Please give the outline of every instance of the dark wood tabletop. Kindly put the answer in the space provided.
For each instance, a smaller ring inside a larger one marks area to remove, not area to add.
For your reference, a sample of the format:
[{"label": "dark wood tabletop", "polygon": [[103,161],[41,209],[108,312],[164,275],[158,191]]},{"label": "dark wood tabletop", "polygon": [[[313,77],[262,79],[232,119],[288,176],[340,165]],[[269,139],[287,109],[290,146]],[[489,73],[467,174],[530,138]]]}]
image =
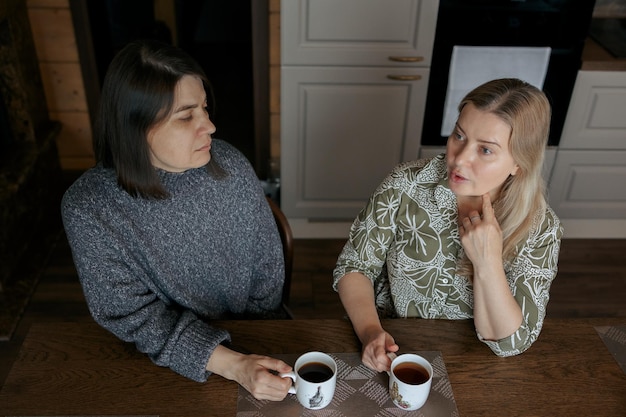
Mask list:
[{"label": "dark wood tabletop", "polygon": [[[395,338],[402,351],[441,351],[447,370],[460,416],[626,416],[626,375],[598,335],[595,326],[625,325],[626,319],[547,319],[538,340],[526,353],[510,358],[498,358],[482,343],[478,341],[471,321],[456,321],[409,319],[386,320],[382,324]],[[152,363],[131,344],[122,342],[93,322],[74,323],[39,323],[32,326],[0,393],[0,416],[59,416],[128,415],[193,416],[236,416],[238,385],[213,374],[206,383],[193,382]],[[272,355],[320,350],[330,353],[359,352],[360,346],[347,320],[280,320],[276,321],[221,321],[214,324],[230,330],[236,350]]]}]

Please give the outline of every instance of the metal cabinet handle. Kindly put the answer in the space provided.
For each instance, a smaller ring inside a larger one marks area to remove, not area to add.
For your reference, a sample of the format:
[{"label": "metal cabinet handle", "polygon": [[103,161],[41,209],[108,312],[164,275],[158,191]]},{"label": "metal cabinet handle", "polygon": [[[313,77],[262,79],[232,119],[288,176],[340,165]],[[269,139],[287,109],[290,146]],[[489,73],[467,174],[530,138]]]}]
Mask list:
[{"label": "metal cabinet handle", "polygon": [[392,80],[405,81],[416,81],[421,79],[423,77],[420,75],[387,75],[387,78]]},{"label": "metal cabinet handle", "polygon": [[424,60],[424,57],[420,56],[389,56],[388,59],[392,61],[401,62],[419,62]]}]

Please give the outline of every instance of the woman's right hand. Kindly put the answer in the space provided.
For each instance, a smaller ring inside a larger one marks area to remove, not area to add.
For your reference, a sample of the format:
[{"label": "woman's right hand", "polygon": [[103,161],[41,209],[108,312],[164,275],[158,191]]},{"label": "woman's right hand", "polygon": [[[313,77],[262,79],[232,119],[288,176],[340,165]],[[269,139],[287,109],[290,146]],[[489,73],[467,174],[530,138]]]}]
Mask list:
[{"label": "woman's right hand", "polygon": [[391,361],[387,355],[391,352],[396,353],[399,348],[392,336],[383,329],[376,308],[374,300],[374,291],[371,281],[363,274],[356,272],[352,272],[342,277],[338,283],[338,292],[343,305],[350,318],[354,329],[363,346],[362,355],[362,362],[371,369],[381,372],[390,370]]},{"label": "woman's right hand", "polygon": [[276,374],[291,372],[292,367],[280,360],[265,356],[253,354],[243,354],[229,349],[220,345],[215,350],[211,356],[207,365],[207,370],[220,375],[227,379],[237,382],[257,399],[262,400],[280,401],[285,398],[292,383],[291,378],[282,378]]},{"label": "woman's right hand", "polygon": [[399,347],[395,342],[393,337],[387,332],[380,328],[380,330],[364,336],[363,340],[362,361],[368,367],[379,372],[390,371],[391,360],[388,354],[397,352]]},{"label": "woman's right hand", "polygon": [[285,373],[291,371],[292,367],[280,360],[258,355],[250,354],[243,357],[239,365],[242,371],[236,381],[252,394],[256,399],[261,400],[281,401],[285,398],[292,383],[291,378],[282,378],[275,373]]}]

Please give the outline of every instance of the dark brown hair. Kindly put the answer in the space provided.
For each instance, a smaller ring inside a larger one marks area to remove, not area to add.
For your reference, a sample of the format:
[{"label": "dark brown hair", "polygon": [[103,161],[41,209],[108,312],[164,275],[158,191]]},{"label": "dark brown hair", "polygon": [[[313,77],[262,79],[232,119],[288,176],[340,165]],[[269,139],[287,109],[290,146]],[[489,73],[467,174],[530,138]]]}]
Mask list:
[{"label": "dark brown hair", "polygon": [[[211,90],[209,82],[203,70],[195,60],[181,49],[156,41],[147,40],[132,42],[125,46],[113,59],[107,71],[103,85],[99,111],[94,130],[94,150],[97,161],[105,167],[114,169],[117,175],[118,184],[131,195],[135,197],[162,199],[168,196],[158,177],[157,173],[151,162],[147,137],[149,130],[165,119],[171,112],[174,100],[176,86],[183,76],[191,75],[201,79],[208,94]],[[226,174],[212,158],[207,168],[209,172],[219,175]]]}]

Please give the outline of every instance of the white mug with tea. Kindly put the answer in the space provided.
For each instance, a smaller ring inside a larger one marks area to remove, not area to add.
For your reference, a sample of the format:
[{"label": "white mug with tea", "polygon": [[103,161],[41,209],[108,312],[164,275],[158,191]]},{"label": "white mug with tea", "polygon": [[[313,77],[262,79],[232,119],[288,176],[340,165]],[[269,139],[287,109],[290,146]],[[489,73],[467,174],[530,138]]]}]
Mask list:
[{"label": "white mug with tea", "polygon": [[280,374],[281,377],[290,377],[294,382],[288,393],[295,394],[300,404],[306,408],[315,410],[326,407],[331,401],[334,395],[336,383],[337,366],[335,361],[330,355],[320,352],[309,352],[300,356],[297,360],[292,371],[287,373]]},{"label": "white mug with tea", "polygon": [[425,403],[429,395],[433,376],[433,369],[429,361],[417,354],[403,354],[396,357],[392,361],[389,374],[389,393],[392,400],[396,406],[405,410],[415,410],[421,408]]}]

